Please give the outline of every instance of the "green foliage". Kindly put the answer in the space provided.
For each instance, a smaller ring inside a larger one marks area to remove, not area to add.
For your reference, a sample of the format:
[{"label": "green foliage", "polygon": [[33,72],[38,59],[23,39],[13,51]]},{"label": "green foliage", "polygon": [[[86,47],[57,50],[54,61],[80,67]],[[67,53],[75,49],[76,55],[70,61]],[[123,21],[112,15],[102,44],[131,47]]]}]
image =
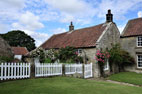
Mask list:
[{"label": "green foliage", "polygon": [[12,57],[0,56],[0,63],[3,62],[10,62],[15,59],[12,58]]},{"label": "green foliage", "polygon": [[118,45],[115,45],[110,49],[109,54],[110,52],[110,57],[109,62],[118,63],[122,63],[123,61],[123,59],[121,53],[122,50],[120,49],[120,45],[116,44]]},{"label": "green foliage", "polygon": [[32,51],[30,56],[34,58],[37,57],[38,57],[40,62],[43,63],[44,63],[46,57],[45,54],[46,56],[45,51],[44,49],[39,47],[39,48],[36,49]]},{"label": "green foliage", "polygon": [[58,56],[57,56],[60,61],[60,62],[65,63],[69,63],[82,62],[83,61],[82,57],[78,56],[78,53],[77,53],[75,48],[71,47],[67,47],[59,49]]},{"label": "green foliage", "polygon": [[112,49],[109,50],[110,56],[109,63],[110,61],[110,67],[112,67],[112,63],[116,64],[117,66],[118,64],[119,70],[119,71],[124,70],[124,66],[132,64],[134,64],[134,58],[132,56],[131,57],[129,53],[121,49],[120,45],[118,44],[117,44],[113,46]]},{"label": "green foliage", "polygon": [[52,63],[52,60],[49,58],[45,58],[44,64],[45,63]]},{"label": "green foliage", "polygon": [[5,34],[1,34],[1,35],[10,45],[11,46],[16,46],[14,47],[20,46],[21,47],[25,47],[30,51],[36,48],[35,45],[34,41],[35,43],[35,41],[32,37],[24,33],[23,31],[19,30],[15,30],[11,31]]},{"label": "green foliage", "polygon": [[54,63],[57,59],[58,61],[57,55],[58,57],[58,53],[55,49],[51,49],[46,52],[46,57],[48,60],[49,61],[51,62],[49,63]]}]

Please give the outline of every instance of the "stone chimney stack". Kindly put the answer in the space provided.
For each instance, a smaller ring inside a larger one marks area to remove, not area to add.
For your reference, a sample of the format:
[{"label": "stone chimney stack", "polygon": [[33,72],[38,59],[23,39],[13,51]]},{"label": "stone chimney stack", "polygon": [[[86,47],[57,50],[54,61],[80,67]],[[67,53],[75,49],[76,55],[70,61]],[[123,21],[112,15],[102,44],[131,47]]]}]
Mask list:
[{"label": "stone chimney stack", "polygon": [[109,9],[107,14],[106,15],[106,22],[113,22],[113,14],[111,14],[111,10]]},{"label": "stone chimney stack", "polygon": [[74,27],[72,21],[71,22],[69,27],[69,31],[75,30],[74,29]]}]

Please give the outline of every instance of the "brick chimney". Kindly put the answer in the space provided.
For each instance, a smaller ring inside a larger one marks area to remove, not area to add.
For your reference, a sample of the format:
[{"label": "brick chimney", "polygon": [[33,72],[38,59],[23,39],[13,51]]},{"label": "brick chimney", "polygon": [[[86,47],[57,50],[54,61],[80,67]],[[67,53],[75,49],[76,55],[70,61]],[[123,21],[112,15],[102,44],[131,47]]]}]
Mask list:
[{"label": "brick chimney", "polygon": [[106,15],[106,22],[113,22],[113,14],[111,14],[111,10],[109,9],[107,14]]},{"label": "brick chimney", "polygon": [[72,21],[71,22],[69,27],[69,31],[75,30],[74,29],[74,27]]}]

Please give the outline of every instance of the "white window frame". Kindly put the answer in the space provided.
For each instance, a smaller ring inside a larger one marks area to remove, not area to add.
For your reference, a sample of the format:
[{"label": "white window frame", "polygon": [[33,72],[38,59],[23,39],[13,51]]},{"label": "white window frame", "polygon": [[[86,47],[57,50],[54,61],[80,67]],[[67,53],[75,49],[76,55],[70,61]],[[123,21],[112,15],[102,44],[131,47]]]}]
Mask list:
[{"label": "white window frame", "polygon": [[[141,47],[142,47],[142,45],[140,46],[138,44],[139,40],[138,42],[138,38],[141,37],[142,39],[142,36],[138,36],[137,39],[137,47]],[[141,43],[142,44],[142,41],[140,41]]]},{"label": "white window frame", "polygon": [[[137,68],[141,68],[142,70],[142,66],[140,67],[138,66],[138,62],[139,62],[138,60],[138,56],[141,55],[142,57],[142,54],[138,54],[137,57]],[[140,62],[142,62],[141,60]]]},{"label": "white window frame", "polygon": [[[82,49],[79,49],[77,50],[78,54],[83,54],[82,53]],[[80,52],[81,50],[81,53]]]},{"label": "white window frame", "polygon": [[108,60],[107,60],[104,66],[104,70],[107,71],[105,70],[109,70],[109,64]]}]

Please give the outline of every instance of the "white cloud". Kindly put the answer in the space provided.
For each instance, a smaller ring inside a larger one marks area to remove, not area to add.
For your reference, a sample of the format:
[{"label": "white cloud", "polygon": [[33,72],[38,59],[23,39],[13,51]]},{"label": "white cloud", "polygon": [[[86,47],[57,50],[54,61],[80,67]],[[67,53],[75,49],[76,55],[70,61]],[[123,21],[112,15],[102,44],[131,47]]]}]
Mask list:
[{"label": "white cloud", "polygon": [[25,6],[25,0],[0,0],[0,20],[6,22],[4,21],[9,22],[10,22],[14,20],[16,20],[21,16],[19,15],[23,12],[22,11]]},{"label": "white cloud", "polygon": [[13,8],[16,9],[23,8],[25,6],[25,2],[24,4],[25,0],[0,0],[0,8],[4,8],[9,9]]},{"label": "white cloud", "polygon": [[48,4],[55,8],[59,9],[61,11],[68,13],[79,13],[85,11],[86,11],[87,8],[90,8],[90,5],[89,4],[82,0],[45,0]]},{"label": "white cloud", "polygon": [[142,17],[142,11],[140,11],[137,13],[138,17]]},{"label": "white cloud", "polygon": [[20,17],[18,22],[12,23],[13,28],[25,29],[33,31],[44,27],[44,25],[39,21],[39,17],[34,15],[34,14],[28,11],[27,12],[21,15],[21,17]]},{"label": "white cloud", "polygon": [[114,18],[118,20],[123,19],[126,17],[124,15],[129,11],[131,11],[135,9],[137,7],[141,5],[137,5],[142,3],[142,0],[102,0],[101,3],[98,4],[98,7],[95,8],[99,11],[97,11],[97,15],[95,15],[101,18],[104,18],[106,13],[108,9],[111,9],[113,14],[114,14]]},{"label": "white cloud", "polygon": [[86,23],[91,22],[90,18],[91,19],[94,17],[95,13],[96,13],[94,8],[93,8],[92,4],[82,0],[45,0],[49,6],[50,7],[55,10],[52,10],[57,13],[58,13],[58,21],[60,21],[62,23],[69,23],[70,21],[74,21],[74,22],[82,24]]},{"label": "white cloud", "polygon": [[6,33],[9,29],[10,28],[9,25],[1,23],[0,24],[0,33]]},{"label": "white cloud", "polygon": [[61,33],[66,32],[66,29],[62,28],[59,28],[49,31],[53,33],[55,34],[57,34]]},{"label": "white cloud", "polygon": [[39,16],[37,16],[32,13],[28,11],[26,13],[22,14],[21,15],[21,16],[18,21],[19,22],[16,22],[12,23],[12,29],[16,29],[17,31],[17,29],[25,31],[25,33],[26,33],[33,37],[36,41],[36,46],[38,46],[49,37],[48,34],[44,33],[35,32],[35,30],[37,30],[44,27],[44,26],[39,20]]},{"label": "white cloud", "polygon": [[37,47],[39,46],[50,37],[47,33],[41,33],[27,30],[23,30],[23,31],[35,39],[35,43]]}]

